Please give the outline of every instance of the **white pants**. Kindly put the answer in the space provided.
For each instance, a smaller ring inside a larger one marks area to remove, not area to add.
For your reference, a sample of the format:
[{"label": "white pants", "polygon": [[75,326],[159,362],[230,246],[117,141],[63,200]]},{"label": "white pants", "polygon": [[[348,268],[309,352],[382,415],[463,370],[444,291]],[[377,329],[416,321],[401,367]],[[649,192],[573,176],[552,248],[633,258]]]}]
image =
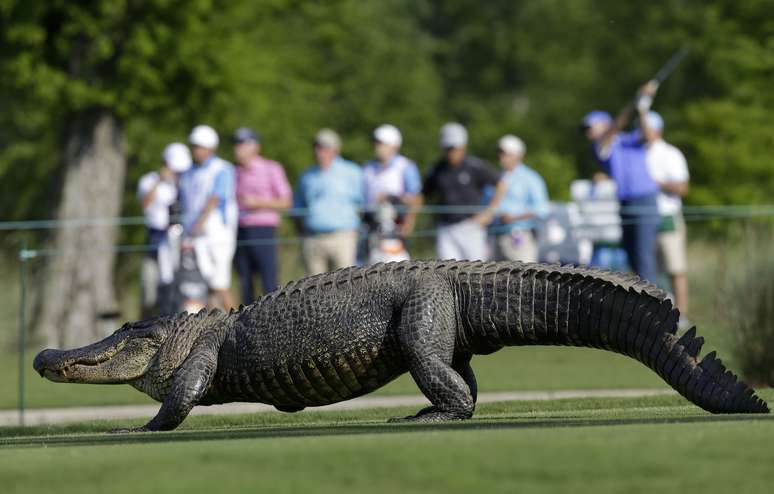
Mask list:
[{"label": "white pants", "polygon": [[141,269],[141,301],[143,309],[152,309],[156,307],[158,302],[158,289],[160,280],[159,265],[157,260],[148,256],[144,256],[142,260]]},{"label": "white pants", "polygon": [[194,246],[196,253],[197,263],[202,274],[211,289],[216,290],[225,290],[230,288],[231,283],[232,263],[236,248],[236,233],[225,229],[217,235],[210,234],[194,238]]},{"label": "white pants", "polygon": [[485,228],[472,220],[467,220],[449,225],[439,226],[436,243],[437,253],[439,259],[471,260],[488,260],[488,256],[487,233]]},{"label": "white pants", "polygon": [[530,230],[514,230],[514,231],[497,236],[497,241],[498,257],[502,260],[506,260],[528,262],[538,262],[538,245],[534,236]]}]

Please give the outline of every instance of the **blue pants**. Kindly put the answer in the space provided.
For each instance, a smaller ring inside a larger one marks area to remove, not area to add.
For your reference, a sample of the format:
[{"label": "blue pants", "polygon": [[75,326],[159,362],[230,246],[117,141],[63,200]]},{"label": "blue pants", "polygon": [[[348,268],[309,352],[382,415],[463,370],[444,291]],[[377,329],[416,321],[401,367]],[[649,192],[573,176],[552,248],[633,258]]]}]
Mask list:
[{"label": "blue pants", "polygon": [[621,201],[622,237],[623,246],[626,251],[630,266],[640,277],[653,283],[657,282],[657,235],[661,220],[658,212],[655,195]]},{"label": "blue pants", "polygon": [[239,276],[242,293],[242,303],[249,304],[255,300],[253,288],[253,279],[256,274],[260,274],[263,291],[267,293],[276,289],[278,285],[277,251],[275,227],[239,227],[237,239],[238,244],[234,259],[234,263]]}]

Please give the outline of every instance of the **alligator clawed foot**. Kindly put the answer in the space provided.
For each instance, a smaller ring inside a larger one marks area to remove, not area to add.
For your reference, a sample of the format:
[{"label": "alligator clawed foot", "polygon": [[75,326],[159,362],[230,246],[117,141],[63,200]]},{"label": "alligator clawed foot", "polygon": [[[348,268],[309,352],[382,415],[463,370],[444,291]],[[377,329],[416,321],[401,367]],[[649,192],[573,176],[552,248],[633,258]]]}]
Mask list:
[{"label": "alligator clawed foot", "polygon": [[443,411],[434,406],[430,406],[418,412],[417,414],[409,416],[392,418],[388,419],[388,423],[419,423],[432,422],[447,421],[466,420],[472,417],[472,413],[464,413]]},{"label": "alligator clawed foot", "polygon": [[416,414],[403,417],[393,417],[388,419],[388,423],[393,423],[412,422],[417,421],[418,418],[424,415],[436,412],[438,411],[437,407],[431,405],[427,407],[422,409],[418,412]]},{"label": "alligator clawed foot", "polygon": [[471,417],[455,413],[443,412],[436,412],[415,416],[411,416],[400,418],[392,418],[388,419],[388,423],[427,423],[434,422],[453,421],[466,420]]},{"label": "alligator clawed foot", "polygon": [[109,434],[124,434],[129,433],[150,432],[154,432],[144,426],[140,427],[126,428],[115,428],[108,431]]},{"label": "alligator clawed foot", "polygon": [[405,417],[394,417],[388,418],[387,422],[390,423],[402,423],[411,421],[414,417],[415,416],[407,416]]}]

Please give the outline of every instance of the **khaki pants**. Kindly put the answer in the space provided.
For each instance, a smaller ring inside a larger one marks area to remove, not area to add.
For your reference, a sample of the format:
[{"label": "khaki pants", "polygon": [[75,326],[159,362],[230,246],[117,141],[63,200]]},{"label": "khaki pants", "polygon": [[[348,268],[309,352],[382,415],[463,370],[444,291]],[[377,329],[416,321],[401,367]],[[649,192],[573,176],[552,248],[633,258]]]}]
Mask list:
[{"label": "khaki pants", "polygon": [[533,234],[530,230],[514,230],[514,231],[497,236],[497,245],[498,257],[502,260],[529,262],[538,262],[538,247],[537,242]]},{"label": "khaki pants", "polygon": [[327,271],[354,265],[356,261],[357,230],[342,230],[329,233],[316,234],[305,237],[302,242],[302,257],[307,275],[312,275],[327,272]]}]

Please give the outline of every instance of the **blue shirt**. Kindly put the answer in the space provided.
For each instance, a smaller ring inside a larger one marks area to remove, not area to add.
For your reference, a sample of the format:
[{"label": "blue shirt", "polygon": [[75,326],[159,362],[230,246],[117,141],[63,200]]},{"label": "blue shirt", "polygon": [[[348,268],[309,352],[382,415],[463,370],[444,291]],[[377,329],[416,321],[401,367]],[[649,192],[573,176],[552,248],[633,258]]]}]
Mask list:
[{"label": "blue shirt", "polygon": [[615,181],[619,200],[627,200],[641,198],[659,193],[659,187],[649,174],[646,158],[646,146],[638,130],[630,132],[621,133],[614,137],[607,156],[602,156],[596,143],[593,148],[595,157],[605,171]]},{"label": "blue shirt", "polygon": [[209,199],[214,196],[218,198],[219,202],[215,212],[223,225],[232,228],[236,225],[237,214],[235,185],[236,181],[235,169],[232,164],[216,156],[212,156],[199,166],[195,164],[180,176],[178,187],[183,225],[186,231],[190,231],[201,214]]},{"label": "blue shirt", "polygon": [[[544,181],[538,173],[526,165],[522,163],[506,173],[501,178],[506,184],[506,192],[497,209],[497,215],[508,214],[516,216],[531,213],[540,219],[547,217],[550,212],[550,207],[547,189]],[[522,230],[531,229],[536,226],[536,219],[523,220],[507,225],[507,230]]]},{"label": "blue shirt", "polygon": [[294,197],[294,207],[308,209],[307,214],[304,219],[304,225],[307,233],[323,233],[358,228],[360,224],[359,209],[364,204],[364,183],[363,174],[359,166],[338,156],[324,172],[318,165],[314,165],[301,176]]}]

